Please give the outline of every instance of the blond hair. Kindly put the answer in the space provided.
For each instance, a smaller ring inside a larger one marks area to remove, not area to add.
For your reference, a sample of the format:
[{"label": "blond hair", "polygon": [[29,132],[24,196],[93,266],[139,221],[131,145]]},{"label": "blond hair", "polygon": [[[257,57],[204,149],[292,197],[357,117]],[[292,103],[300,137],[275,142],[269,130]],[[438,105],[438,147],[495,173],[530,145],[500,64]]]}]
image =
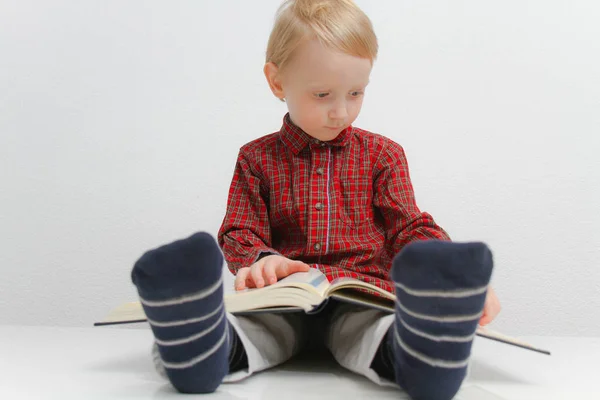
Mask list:
[{"label": "blond hair", "polygon": [[315,38],[329,48],[351,55],[368,59],[372,62],[376,59],[378,48],[377,39],[370,20],[362,10],[351,0],[286,0],[279,9],[276,15],[275,23],[268,42],[266,57],[266,62],[273,62],[281,71],[291,59],[296,48],[305,41]]}]

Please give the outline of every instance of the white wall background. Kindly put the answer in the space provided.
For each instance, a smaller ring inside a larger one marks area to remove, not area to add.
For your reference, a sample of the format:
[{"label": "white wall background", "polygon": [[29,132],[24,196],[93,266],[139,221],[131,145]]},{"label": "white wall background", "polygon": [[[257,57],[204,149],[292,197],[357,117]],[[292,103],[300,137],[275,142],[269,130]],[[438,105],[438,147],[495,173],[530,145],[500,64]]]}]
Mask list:
[{"label": "white wall background", "polygon": [[[237,150],[245,142],[278,129],[286,107],[272,97],[262,75],[263,56],[277,1],[152,1],[0,0],[0,324],[88,326],[113,306],[136,297],[129,275],[132,264],[144,250],[204,229],[215,235],[221,222]],[[600,212],[600,3],[592,0],[422,1],[358,1],[374,22],[382,46],[362,115],[355,125],[387,135],[405,146],[420,207],[432,213],[456,240],[485,240],[493,247],[496,259],[495,286],[505,308],[494,327],[513,334],[600,335]]]}]

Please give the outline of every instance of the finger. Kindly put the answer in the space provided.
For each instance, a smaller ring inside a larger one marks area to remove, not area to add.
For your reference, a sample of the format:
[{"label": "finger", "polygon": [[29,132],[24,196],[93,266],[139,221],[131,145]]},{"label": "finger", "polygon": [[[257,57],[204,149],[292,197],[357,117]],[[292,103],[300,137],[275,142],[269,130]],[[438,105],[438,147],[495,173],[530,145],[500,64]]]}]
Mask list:
[{"label": "finger", "polygon": [[491,319],[488,314],[484,313],[479,322],[480,327],[481,326],[484,326],[490,323],[491,321]]},{"label": "finger", "polygon": [[486,324],[492,322],[500,312],[500,304],[495,292],[491,286],[488,291],[484,308],[484,318],[482,318]]},{"label": "finger", "polygon": [[310,265],[301,261],[296,261],[299,265],[302,271],[306,272],[310,270]]},{"label": "finger", "polygon": [[246,283],[245,283],[247,288],[251,289],[252,288],[256,288],[256,286],[254,281],[250,273],[249,272],[246,278]]},{"label": "finger", "polygon": [[490,323],[492,319],[491,317],[490,319],[490,301],[486,300],[481,318],[480,317],[479,325],[484,326]]},{"label": "finger", "polygon": [[495,298],[492,305],[491,310],[491,320],[495,319],[497,317],[501,310],[501,307],[499,301]]},{"label": "finger", "polygon": [[270,285],[276,283],[278,279],[276,275],[276,269],[277,263],[271,262],[267,262],[264,267],[263,270],[263,275],[267,285]]},{"label": "finger", "polygon": [[479,322],[480,326],[484,326],[492,322],[500,312],[500,307],[499,302],[495,299],[491,298],[491,299],[487,301],[484,307],[483,314]]},{"label": "finger", "polygon": [[264,285],[263,272],[263,268],[262,263],[258,262],[251,266],[251,270],[250,274],[253,280],[256,287],[261,289]]},{"label": "finger", "polygon": [[249,274],[250,268],[246,267],[239,269],[236,275],[234,286],[236,291],[242,290],[246,288],[246,282],[248,274]]},{"label": "finger", "polygon": [[294,260],[289,263],[288,264],[288,274],[294,273],[297,272],[306,272],[310,270],[310,266],[302,261]]},{"label": "finger", "polygon": [[308,271],[310,267],[306,264],[300,261],[288,260],[284,259],[284,261],[277,265],[276,270],[276,274],[279,279],[284,278],[295,272],[304,272]]}]

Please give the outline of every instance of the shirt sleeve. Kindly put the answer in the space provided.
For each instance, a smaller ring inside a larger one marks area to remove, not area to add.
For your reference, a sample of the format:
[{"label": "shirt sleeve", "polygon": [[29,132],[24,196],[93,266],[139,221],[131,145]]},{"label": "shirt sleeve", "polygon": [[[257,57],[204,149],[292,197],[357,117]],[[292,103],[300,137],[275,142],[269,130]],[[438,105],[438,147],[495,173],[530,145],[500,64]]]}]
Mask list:
[{"label": "shirt sleeve", "polygon": [[236,164],[231,185],[229,190],[226,213],[218,234],[218,242],[221,248],[230,271],[235,275],[240,268],[247,267],[256,262],[263,253],[278,254],[278,252],[271,248],[271,232],[270,228],[267,203],[261,194],[261,178],[252,167],[247,157],[240,151]]},{"label": "shirt sleeve", "polygon": [[380,154],[376,167],[376,174],[374,182],[374,206],[382,213],[386,232],[386,249],[392,254],[398,254],[405,245],[413,241],[433,239],[442,240],[450,240],[448,234],[436,223],[431,215],[425,212],[421,212],[416,203],[413,187],[410,178],[408,165],[403,148],[398,144],[390,140],[385,145]]}]

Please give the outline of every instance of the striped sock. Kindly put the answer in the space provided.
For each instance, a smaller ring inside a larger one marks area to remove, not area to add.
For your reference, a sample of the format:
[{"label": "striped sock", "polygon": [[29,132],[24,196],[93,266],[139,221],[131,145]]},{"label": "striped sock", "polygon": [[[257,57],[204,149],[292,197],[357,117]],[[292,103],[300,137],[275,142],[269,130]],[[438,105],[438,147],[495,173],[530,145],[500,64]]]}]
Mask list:
[{"label": "striped sock", "polygon": [[228,323],[224,309],[222,273],[223,256],[213,237],[206,233],[197,233],[186,239],[180,240],[147,252],[135,264],[132,273],[132,279],[137,288],[141,303],[154,335],[160,361],[172,385],[182,393],[207,393],[215,391],[227,373],[230,349],[235,333]]},{"label": "striped sock", "polygon": [[457,243],[437,241],[423,241],[410,244],[395,258],[392,273],[397,296],[395,321],[387,335],[388,349],[392,349],[395,380],[414,400],[443,400],[452,399],[459,389],[465,377],[473,340],[483,308],[493,266],[492,254],[484,243]]}]

